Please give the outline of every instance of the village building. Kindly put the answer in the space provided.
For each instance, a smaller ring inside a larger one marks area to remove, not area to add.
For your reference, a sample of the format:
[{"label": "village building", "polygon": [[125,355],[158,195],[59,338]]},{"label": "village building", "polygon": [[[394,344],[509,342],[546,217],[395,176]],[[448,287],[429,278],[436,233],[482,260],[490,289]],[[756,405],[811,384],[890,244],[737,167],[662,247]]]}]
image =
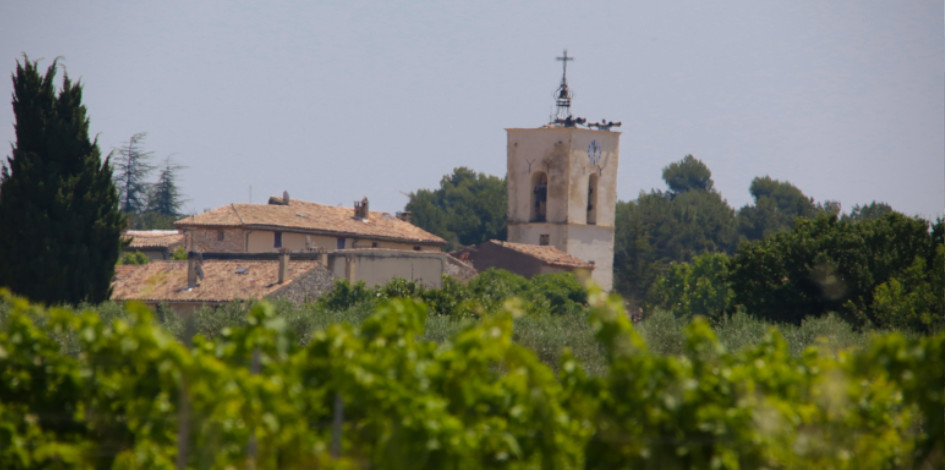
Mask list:
[{"label": "village building", "polygon": [[346,279],[351,283],[364,282],[367,287],[383,285],[396,278],[413,281],[427,288],[441,288],[444,273],[464,282],[476,275],[475,269],[443,252],[421,252],[385,249],[349,249],[321,252],[291,253],[285,250],[278,253],[191,253],[189,260],[159,260],[141,265],[116,265],[112,299],[117,301],[136,300],[153,307],[163,304],[180,313],[190,312],[204,306],[217,306],[238,300],[263,299],[284,299],[298,305],[315,299],[332,288],[337,279]]},{"label": "village building", "polygon": [[176,311],[190,311],[203,306],[221,305],[238,299],[283,298],[298,303],[313,299],[330,289],[336,279],[345,279],[352,283],[363,282],[369,287],[385,284],[396,278],[417,282],[427,288],[441,288],[443,274],[465,281],[476,275],[472,267],[441,251],[446,241],[388,213],[369,211],[367,198],[357,202],[352,209],[289,199],[286,194],[271,199],[268,204],[232,204],[177,221],[177,242],[189,252],[187,261],[155,261],[141,266],[118,266],[113,284],[113,300],[139,300],[153,306],[166,304]]},{"label": "village building", "polygon": [[[556,113],[548,123],[538,128],[507,128],[507,239],[511,244],[546,246],[552,247],[594,267],[590,271],[591,279],[607,292],[613,288],[614,230],[617,196],[617,177],[620,133],[611,129],[622,124],[612,121],[588,122],[583,118],[572,116],[570,108],[572,95],[566,76],[567,62],[573,60],[566,52],[557,59],[563,61],[563,75],[556,96]],[[495,265],[526,276],[535,263],[515,264],[496,259],[472,260],[478,270]],[[493,252],[497,247],[481,246],[479,252]]]},{"label": "village building", "polygon": [[155,261],[142,265],[118,265],[112,287],[112,299],[117,301],[138,300],[155,309],[159,305],[164,305],[179,313],[188,313],[205,306],[218,306],[240,300],[271,299],[284,299],[297,304],[312,300],[333,287],[334,277],[317,259],[290,259],[289,254],[285,253],[237,259],[200,259],[196,257],[186,260]]},{"label": "village building", "polygon": [[469,259],[478,272],[490,268],[500,268],[530,278],[535,275],[541,274],[564,273],[572,273],[581,279],[589,276],[595,267],[594,264],[568,254],[552,246],[517,243],[495,240],[491,240],[473,247],[459,250],[453,254],[460,259]]},{"label": "village building", "polygon": [[140,252],[148,257],[150,261],[159,260],[166,260],[170,259],[176,249],[184,246],[184,235],[176,230],[127,230],[122,235],[122,240],[128,242],[128,245],[122,247],[122,252]]},{"label": "village building", "polygon": [[[297,302],[320,295],[338,278],[374,286],[398,278],[416,281],[429,288],[440,288],[443,274],[466,280],[479,270],[495,267],[530,277],[536,274],[566,272],[589,277],[605,291],[613,288],[614,231],[620,132],[611,131],[621,123],[603,120],[594,124],[570,114],[571,95],[566,76],[567,61],[574,60],[564,52],[562,81],[556,93],[556,115],[541,128],[507,128],[507,153],[508,241],[493,240],[458,252],[463,261],[441,252],[447,241],[391,214],[370,211],[367,197],[350,207],[332,206],[290,199],[288,193],[270,198],[267,205],[234,203],[174,222],[191,259],[187,262],[158,262],[142,267],[120,266],[116,275],[113,299],[138,299],[152,304],[166,303],[183,308],[189,305],[213,305],[239,298],[288,298]],[[194,272],[206,275],[196,283]]]},{"label": "village building", "polygon": [[308,252],[364,248],[380,248],[438,253],[447,244],[445,240],[403,220],[386,213],[369,210],[367,198],[354,204],[353,208],[326,205],[290,199],[286,192],[282,197],[271,197],[268,204],[249,204],[235,203],[176,221],[175,225],[185,238],[185,249],[190,252],[256,253],[277,252],[283,249],[294,252]]}]

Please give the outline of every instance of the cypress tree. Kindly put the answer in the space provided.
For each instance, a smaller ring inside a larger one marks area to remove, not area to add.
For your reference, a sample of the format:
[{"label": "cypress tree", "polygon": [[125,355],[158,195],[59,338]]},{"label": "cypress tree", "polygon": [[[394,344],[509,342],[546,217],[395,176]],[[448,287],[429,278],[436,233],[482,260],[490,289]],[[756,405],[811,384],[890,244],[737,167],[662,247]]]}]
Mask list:
[{"label": "cypress tree", "polygon": [[144,211],[147,203],[146,199],[150,188],[145,179],[154,168],[149,162],[154,153],[142,150],[141,145],[147,133],[136,133],[129,139],[128,143],[118,150],[118,156],[113,163],[115,171],[114,180],[119,189],[120,210],[125,213],[132,213],[136,214]]},{"label": "cypress tree", "polygon": [[160,172],[157,182],[153,185],[146,211],[155,213],[161,216],[174,218],[180,216],[180,209],[183,201],[176,183],[177,172],[182,168],[180,165],[174,164],[168,158]]},{"label": "cypress tree", "polygon": [[16,142],[8,159],[8,173],[0,185],[0,286],[7,286],[14,292],[34,300],[50,303],[102,302],[110,297],[110,285],[120,248],[120,234],[126,220],[118,209],[118,194],[113,183],[108,158],[103,165],[96,141],[88,138],[89,121],[81,101],[82,87],[64,75],[62,87],[57,93],[54,83],[58,61],[53,62],[44,75],[40,74],[37,64],[25,56],[22,64],[18,61],[13,80],[13,102]]}]

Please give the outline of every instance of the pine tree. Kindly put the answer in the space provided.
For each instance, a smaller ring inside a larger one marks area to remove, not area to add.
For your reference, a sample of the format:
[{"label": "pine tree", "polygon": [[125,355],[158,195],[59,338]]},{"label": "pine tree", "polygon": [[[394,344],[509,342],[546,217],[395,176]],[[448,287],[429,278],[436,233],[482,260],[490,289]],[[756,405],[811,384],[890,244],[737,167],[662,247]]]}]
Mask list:
[{"label": "pine tree", "polygon": [[8,159],[9,171],[0,186],[0,285],[9,287],[15,293],[46,303],[100,302],[109,299],[110,285],[120,248],[120,233],[126,221],[118,209],[118,195],[112,180],[108,159],[102,164],[97,142],[89,139],[86,109],[81,103],[82,88],[80,83],[73,83],[66,74],[58,94],[53,83],[58,63],[54,61],[43,76],[36,65],[25,56],[13,76],[13,102],[16,142]]},{"label": "pine tree", "polygon": [[182,167],[171,162],[169,157],[160,172],[157,182],[152,186],[147,208],[147,212],[153,212],[163,216],[176,217],[180,216],[180,208],[183,201],[179,193],[176,182],[177,173]]},{"label": "pine tree", "polygon": [[154,168],[149,161],[154,153],[141,150],[141,144],[146,137],[146,133],[136,133],[129,139],[128,143],[118,150],[119,157],[114,161],[115,173],[115,183],[119,189],[121,211],[125,213],[140,213],[145,209],[150,184],[145,181],[147,177]]}]

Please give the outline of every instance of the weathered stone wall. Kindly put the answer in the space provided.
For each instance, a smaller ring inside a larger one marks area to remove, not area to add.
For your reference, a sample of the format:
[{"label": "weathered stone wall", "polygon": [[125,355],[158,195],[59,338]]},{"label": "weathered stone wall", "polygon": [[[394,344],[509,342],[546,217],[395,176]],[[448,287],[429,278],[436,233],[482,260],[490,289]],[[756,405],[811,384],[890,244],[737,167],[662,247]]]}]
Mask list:
[{"label": "weathered stone wall", "polygon": [[335,280],[335,278],[328,270],[321,266],[312,269],[307,273],[285,287],[267,296],[268,299],[285,299],[297,305],[301,305],[314,300],[332,288]]},{"label": "weathered stone wall", "polygon": [[396,277],[417,282],[429,288],[440,288],[442,284],[442,276],[446,271],[445,253],[392,250],[368,250],[339,250],[328,254],[327,268],[335,277],[348,279],[353,282],[362,281],[370,287],[385,284]]},{"label": "weathered stone wall", "polygon": [[[185,241],[187,251],[204,252],[233,253],[242,253],[246,252],[246,239],[244,230],[237,228],[193,228],[185,231]],[[222,241],[220,237],[222,231]]]},{"label": "weathered stone wall", "polygon": [[503,269],[522,276],[529,278],[542,272],[543,263],[533,257],[490,243],[481,243],[473,256],[474,267],[480,272],[492,267]]},{"label": "weathered stone wall", "polygon": [[582,260],[593,261],[595,265],[591,277],[596,284],[606,291],[610,291],[613,286],[614,233],[614,228],[606,226],[581,225],[569,224],[568,243],[566,251],[573,256]]},{"label": "weathered stone wall", "polygon": [[446,274],[464,283],[470,280],[478,274],[475,268],[467,264],[460,260],[448,255],[444,255],[446,263],[445,266],[446,270]]},{"label": "weathered stone wall", "polygon": [[[551,127],[534,129],[507,129],[508,242],[539,244],[543,235],[548,235],[548,244],[580,259],[595,262],[592,278],[605,290],[611,289],[613,281],[613,233],[617,195],[616,191],[620,133],[576,128]],[[546,210],[547,218],[545,222],[530,221],[534,190],[532,183],[537,172],[545,173],[548,178]],[[592,141],[601,149],[599,160],[589,158],[588,149]],[[588,203],[593,205],[594,219],[592,224],[588,224]],[[588,186],[594,186],[595,190],[589,201]],[[590,184],[595,177],[596,183]]]},{"label": "weathered stone wall", "polygon": [[[416,246],[420,246],[422,251],[439,251],[438,246],[424,245],[415,245],[409,243],[366,238],[330,236],[321,234],[308,234],[300,232],[282,231],[282,247],[292,252],[301,252],[319,250],[338,250],[338,238],[344,238],[344,249],[361,248],[379,248],[405,250],[412,250]],[[274,247],[274,230],[249,230],[247,239],[250,253],[278,252],[280,248]]]}]

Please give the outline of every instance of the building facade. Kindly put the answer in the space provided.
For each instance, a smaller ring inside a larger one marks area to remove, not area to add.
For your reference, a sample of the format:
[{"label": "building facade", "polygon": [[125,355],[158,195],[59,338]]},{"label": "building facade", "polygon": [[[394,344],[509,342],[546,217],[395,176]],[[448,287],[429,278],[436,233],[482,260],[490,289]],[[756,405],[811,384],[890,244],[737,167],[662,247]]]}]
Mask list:
[{"label": "building facade", "polygon": [[533,129],[507,129],[508,141],[507,148],[508,242],[552,246],[579,259],[594,263],[592,279],[605,290],[611,290],[613,283],[614,222],[617,197],[616,187],[619,158],[619,132],[569,127],[548,127]]},{"label": "building facade", "polygon": [[614,234],[617,175],[619,160],[619,132],[610,131],[622,123],[603,120],[597,123],[588,123],[586,119],[571,115],[572,94],[566,78],[567,62],[575,60],[565,52],[558,59],[564,65],[561,82],[555,94],[556,112],[549,123],[539,128],[507,128],[508,241],[514,243],[550,246],[594,265],[590,277],[604,290],[611,290],[613,284]]},{"label": "building facade", "polygon": [[366,199],[358,202],[353,208],[326,205],[289,199],[287,195],[282,198],[271,198],[269,204],[231,204],[175,222],[175,226],[184,234],[186,251],[195,252],[238,253],[262,253],[286,250],[292,252],[312,252],[344,249],[377,248],[400,250],[439,252],[446,243],[443,239],[409,223],[383,212],[369,211]]}]

